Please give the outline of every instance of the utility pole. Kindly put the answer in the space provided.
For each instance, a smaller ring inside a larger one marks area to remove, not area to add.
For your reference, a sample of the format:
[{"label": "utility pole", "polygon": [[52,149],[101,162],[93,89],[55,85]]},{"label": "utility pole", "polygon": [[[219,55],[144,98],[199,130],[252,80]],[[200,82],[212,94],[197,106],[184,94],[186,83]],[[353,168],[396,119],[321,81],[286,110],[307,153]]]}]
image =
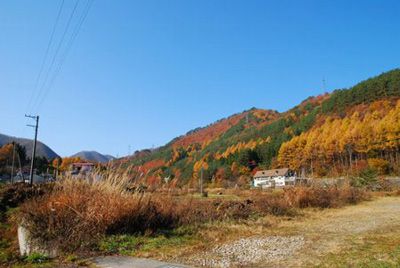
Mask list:
[{"label": "utility pole", "polygon": [[14,167],[15,159],[14,161],[15,157],[15,141],[12,142],[13,148],[12,162],[11,177],[11,183],[13,183],[14,173]]},{"label": "utility pole", "polygon": [[201,169],[200,180],[200,193],[202,197],[203,195],[203,175],[204,171],[202,167]]},{"label": "utility pole", "polygon": [[57,179],[59,171],[59,167],[60,163],[61,160],[58,160],[60,161],[57,161],[57,165],[55,179]]},{"label": "utility pole", "polygon": [[30,178],[29,182],[31,186],[33,183],[34,168],[36,152],[37,138],[38,132],[39,118],[38,114],[37,116],[26,115],[24,116],[36,120],[36,124],[34,125],[27,125],[27,126],[35,128],[35,137],[33,143],[33,147],[31,163],[30,174]]}]

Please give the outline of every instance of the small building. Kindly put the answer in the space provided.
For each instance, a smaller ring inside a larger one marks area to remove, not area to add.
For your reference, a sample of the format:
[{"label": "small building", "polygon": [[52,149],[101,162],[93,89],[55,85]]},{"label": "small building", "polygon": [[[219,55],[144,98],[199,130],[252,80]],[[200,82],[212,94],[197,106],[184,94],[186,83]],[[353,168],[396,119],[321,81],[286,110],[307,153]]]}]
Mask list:
[{"label": "small building", "polygon": [[282,187],[290,185],[295,185],[296,179],[296,173],[288,168],[280,168],[282,169],[277,169],[265,170],[257,171],[253,177],[253,187],[269,188]]},{"label": "small building", "polygon": [[72,164],[72,168],[71,175],[86,175],[92,172],[95,166],[95,164],[91,163],[84,162],[80,162],[78,163],[74,163]]}]

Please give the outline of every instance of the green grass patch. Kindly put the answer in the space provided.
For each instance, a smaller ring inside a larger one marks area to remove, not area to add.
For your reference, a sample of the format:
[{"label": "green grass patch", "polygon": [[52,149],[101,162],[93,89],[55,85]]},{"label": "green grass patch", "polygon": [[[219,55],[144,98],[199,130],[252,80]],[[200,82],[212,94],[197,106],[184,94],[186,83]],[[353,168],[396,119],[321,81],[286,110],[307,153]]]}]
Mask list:
[{"label": "green grass patch", "polygon": [[25,260],[26,261],[30,263],[43,263],[49,260],[48,256],[47,256],[43,254],[34,252],[26,257]]},{"label": "green grass patch", "polygon": [[194,239],[193,234],[193,230],[188,227],[183,228],[179,228],[172,230],[161,232],[157,234],[149,236],[137,235],[113,235],[105,237],[99,244],[99,250],[107,254],[136,255],[139,253],[147,252],[162,248],[164,249],[181,246],[189,243]]}]

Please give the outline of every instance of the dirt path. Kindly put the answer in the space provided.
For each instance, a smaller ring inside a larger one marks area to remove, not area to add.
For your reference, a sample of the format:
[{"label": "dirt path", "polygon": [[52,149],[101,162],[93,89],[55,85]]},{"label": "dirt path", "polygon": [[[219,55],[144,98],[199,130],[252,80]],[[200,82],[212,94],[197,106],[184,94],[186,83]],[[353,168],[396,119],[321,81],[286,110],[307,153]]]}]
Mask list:
[{"label": "dirt path", "polygon": [[329,253],[339,252],[349,243],[349,239],[360,237],[369,233],[390,228],[400,228],[400,197],[383,197],[376,200],[344,208],[313,212],[299,220],[284,222],[261,236],[240,239],[236,241],[219,246],[207,252],[194,256],[190,262],[193,266],[214,267],[305,267],[319,265],[321,257]]}]

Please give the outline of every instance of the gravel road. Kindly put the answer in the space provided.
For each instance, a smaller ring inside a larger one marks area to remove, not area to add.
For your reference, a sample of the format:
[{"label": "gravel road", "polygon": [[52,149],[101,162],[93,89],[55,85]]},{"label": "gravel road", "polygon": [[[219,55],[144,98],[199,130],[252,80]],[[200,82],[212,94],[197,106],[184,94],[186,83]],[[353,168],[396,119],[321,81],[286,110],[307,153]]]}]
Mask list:
[{"label": "gravel road", "polygon": [[155,260],[140,258],[136,258],[125,256],[106,256],[102,257],[93,258],[91,267],[102,268],[188,268],[190,267],[179,264],[168,263]]}]

